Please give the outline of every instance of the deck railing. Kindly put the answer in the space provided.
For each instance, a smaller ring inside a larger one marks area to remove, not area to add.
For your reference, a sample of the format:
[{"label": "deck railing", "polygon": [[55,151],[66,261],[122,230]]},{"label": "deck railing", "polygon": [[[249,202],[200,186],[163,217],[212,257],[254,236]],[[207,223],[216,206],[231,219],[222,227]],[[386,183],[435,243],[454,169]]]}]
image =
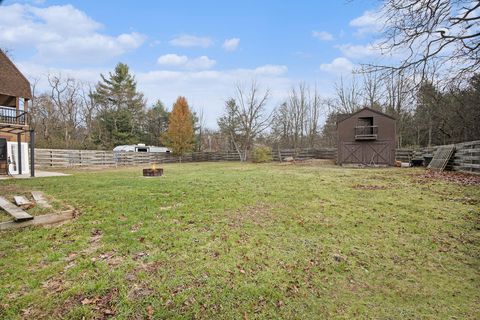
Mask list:
[{"label": "deck railing", "polygon": [[356,126],[355,129],[355,139],[359,140],[370,139],[375,139],[377,138],[378,130],[378,126]]},{"label": "deck railing", "polygon": [[0,107],[0,124],[21,125],[26,125],[27,123],[27,112],[10,107]]}]

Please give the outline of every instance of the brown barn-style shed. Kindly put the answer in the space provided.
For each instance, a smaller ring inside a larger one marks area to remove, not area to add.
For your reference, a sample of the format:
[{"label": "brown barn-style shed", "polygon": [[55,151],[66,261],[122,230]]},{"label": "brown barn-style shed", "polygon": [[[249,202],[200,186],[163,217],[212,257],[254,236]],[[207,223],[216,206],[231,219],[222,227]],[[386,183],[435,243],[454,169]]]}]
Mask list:
[{"label": "brown barn-style shed", "polygon": [[[0,50],[0,174],[21,174],[30,173],[34,177],[34,132],[30,129],[28,115],[29,104],[32,99],[32,94],[29,82],[2,50]],[[29,146],[30,148],[30,160],[29,157]]]},{"label": "brown barn-style shed", "polygon": [[338,155],[337,164],[342,165],[378,165],[393,166],[395,161],[396,133],[395,122],[395,118],[379,111],[369,108],[364,108],[354,113],[339,115],[337,119],[338,149]]}]

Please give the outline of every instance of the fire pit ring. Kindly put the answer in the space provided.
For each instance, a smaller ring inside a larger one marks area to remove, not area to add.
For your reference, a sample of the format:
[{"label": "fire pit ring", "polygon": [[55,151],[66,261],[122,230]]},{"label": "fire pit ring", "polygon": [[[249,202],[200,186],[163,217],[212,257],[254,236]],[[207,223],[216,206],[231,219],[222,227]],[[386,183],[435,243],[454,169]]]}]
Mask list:
[{"label": "fire pit ring", "polygon": [[147,169],[143,169],[143,176],[146,177],[158,177],[163,175],[163,168],[145,168]]}]

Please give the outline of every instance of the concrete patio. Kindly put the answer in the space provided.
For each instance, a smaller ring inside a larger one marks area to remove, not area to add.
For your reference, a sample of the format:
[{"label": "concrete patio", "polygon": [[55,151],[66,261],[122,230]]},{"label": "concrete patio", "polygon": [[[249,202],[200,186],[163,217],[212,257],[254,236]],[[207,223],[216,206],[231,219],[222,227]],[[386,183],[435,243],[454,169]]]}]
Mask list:
[{"label": "concrete patio", "polygon": [[[35,178],[53,177],[66,176],[70,176],[70,174],[60,173],[61,172],[44,171],[36,170],[35,173],[35,177],[32,178]],[[30,173],[26,174],[9,176],[5,176],[7,175],[0,176],[0,180],[13,179],[26,179],[31,178]]]}]

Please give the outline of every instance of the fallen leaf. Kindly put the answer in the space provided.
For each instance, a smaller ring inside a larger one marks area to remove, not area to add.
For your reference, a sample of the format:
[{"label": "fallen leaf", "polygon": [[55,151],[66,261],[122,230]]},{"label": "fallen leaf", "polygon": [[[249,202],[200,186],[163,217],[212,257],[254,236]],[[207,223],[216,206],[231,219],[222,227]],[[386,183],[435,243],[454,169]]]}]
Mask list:
[{"label": "fallen leaf", "polygon": [[152,306],[150,304],[147,308],[147,312],[148,318],[149,320],[153,319],[154,310]]}]

